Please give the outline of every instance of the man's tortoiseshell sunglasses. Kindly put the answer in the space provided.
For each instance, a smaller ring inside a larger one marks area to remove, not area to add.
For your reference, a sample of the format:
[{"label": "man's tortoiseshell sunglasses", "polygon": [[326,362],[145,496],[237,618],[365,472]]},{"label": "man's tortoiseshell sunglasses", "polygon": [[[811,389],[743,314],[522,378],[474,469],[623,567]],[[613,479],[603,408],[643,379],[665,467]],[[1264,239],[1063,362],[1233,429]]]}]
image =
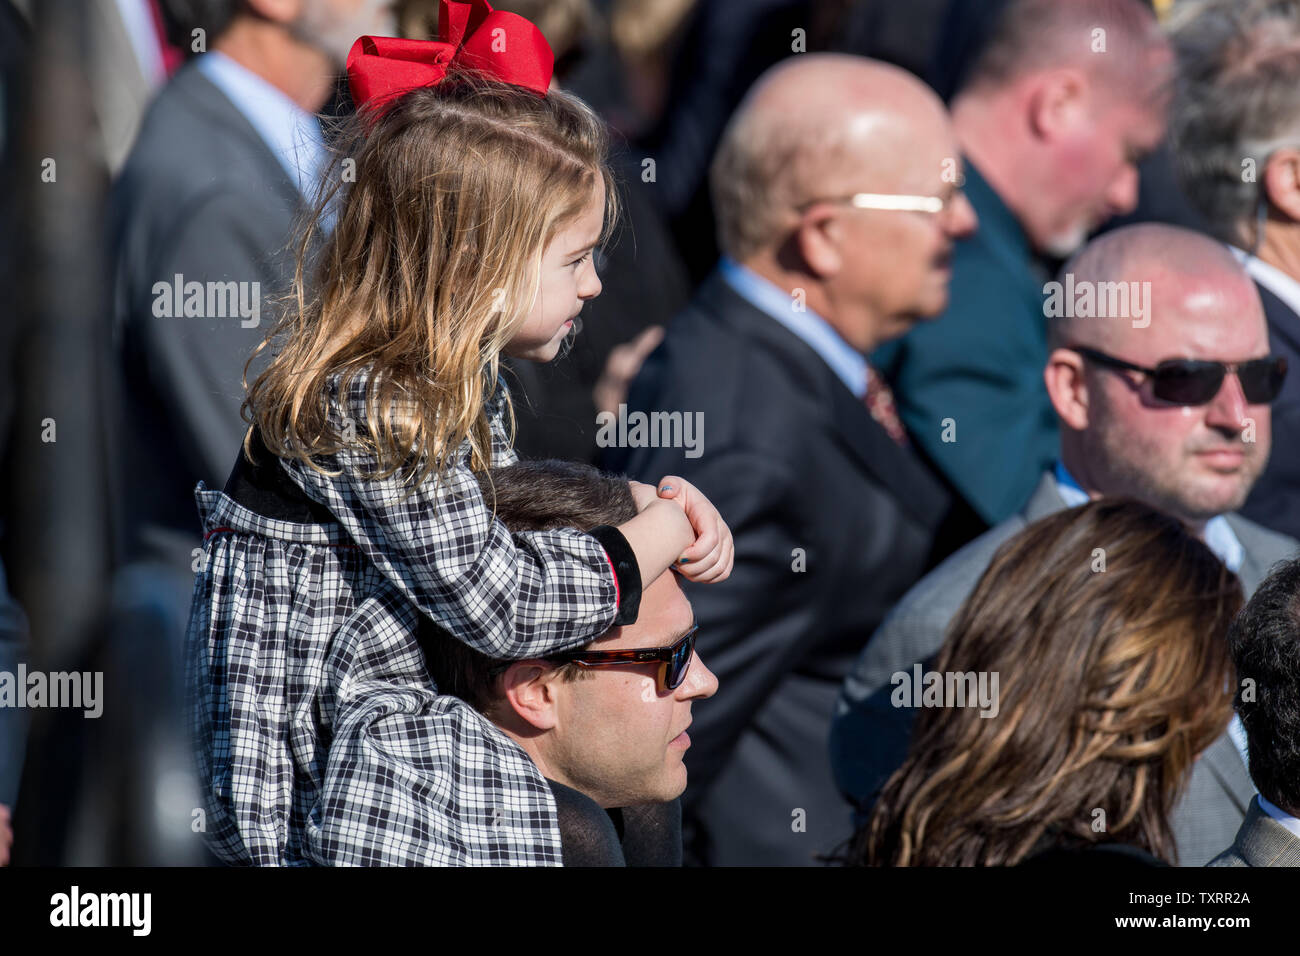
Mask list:
[{"label": "man's tortoiseshell sunglasses", "polygon": [[660,664],[657,675],[657,683],[661,692],[669,692],[679,687],[684,680],[694,655],[695,638],[699,625],[692,625],[685,634],[671,645],[649,648],[628,649],[601,651],[587,648],[547,655],[541,659],[554,663],[572,663],[582,667],[596,667],[623,664],[656,662]]}]

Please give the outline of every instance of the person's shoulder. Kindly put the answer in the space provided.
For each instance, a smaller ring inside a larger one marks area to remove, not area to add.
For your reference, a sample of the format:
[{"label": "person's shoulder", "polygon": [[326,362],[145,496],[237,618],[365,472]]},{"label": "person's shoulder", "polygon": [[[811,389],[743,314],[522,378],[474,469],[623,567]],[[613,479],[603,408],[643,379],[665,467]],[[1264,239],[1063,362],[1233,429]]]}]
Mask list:
[{"label": "person's shoulder", "polygon": [[1230,512],[1224,516],[1240,542],[1250,555],[1258,561],[1270,564],[1274,561],[1296,556],[1300,548],[1300,542],[1290,536],[1263,526],[1237,512]]},{"label": "person's shoulder", "polygon": [[1235,844],[1209,861],[1205,866],[1215,868],[1230,868],[1249,867],[1250,865],[1240,853]]},{"label": "person's shoulder", "polygon": [[264,212],[274,197],[263,170],[265,157],[257,155],[258,149],[269,152],[245,117],[191,60],[157,94],[144,113],[136,139],[113,184],[113,197],[118,204],[131,204],[164,212],[193,205],[198,197],[220,195],[226,203],[246,200]]},{"label": "person's shoulder", "polygon": [[562,847],[562,861],[565,866],[624,866],[625,862],[618,832],[609,814],[587,795],[549,778],[545,778],[554,798]]},{"label": "person's shoulder", "polygon": [[[664,339],[643,364],[627,395],[628,413],[680,412],[684,423],[689,416],[702,416],[712,452],[742,443],[757,408],[766,408],[777,395],[786,391],[781,381],[785,374],[777,363],[769,360],[717,309],[714,301],[695,299],[673,318],[665,332]],[[755,393],[755,387],[766,385],[766,393]]]},{"label": "person's shoulder", "polygon": [[1020,514],[1016,514],[990,528],[949,556],[918,581],[901,599],[893,615],[902,617],[938,613],[950,616],[949,611],[960,605],[988,566],[994,554],[1003,543],[1026,527],[1026,519]]}]

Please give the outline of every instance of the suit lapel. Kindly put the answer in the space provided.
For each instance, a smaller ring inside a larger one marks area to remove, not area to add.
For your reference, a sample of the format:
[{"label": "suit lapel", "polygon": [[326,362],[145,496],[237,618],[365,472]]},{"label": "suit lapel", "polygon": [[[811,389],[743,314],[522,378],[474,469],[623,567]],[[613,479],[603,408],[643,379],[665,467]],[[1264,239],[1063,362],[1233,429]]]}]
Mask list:
[{"label": "suit lapel", "polygon": [[1229,735],[1225,732],[1203,753],[1201,759],[1205,761],[1213,774],[1238,809],[1245,815],[1256,792],[1240,754]]},{"label": "suit lapel", "polygon": [[927,472],[914,452],[909,449],[900,447],[872,417],[864,404],[837,379],[829,387],[834,422],[838,433],[860,464],[888,489],[897,503],[926,527],[937,523],[947,509],[949,500],[941,485]]},{"label": "suit lapel", "polygon": [[1055,476],[1048,470],[1041,477],[1038,485],[1028,501],[1022,510],[1022,515],[1026,523],[1031,523],[1065,508],[1066,504],[1059,491]]},{"label": "suit lapel", "polygon": [[1261,528],[1239,514],[1232,512],[1223,516],[1242,547],[1243,555],[1241,565],[1237,572],[1248,599],[1267,576],[1274,562],[1294,556],[1294,545],[1285,544],[1288,540],[1284,535],[1278,540]]},{"label": "suit lapel", "polygon": [[1261,283],[1256,281],[1256,287],[1260,296],[1268,322],[1270,336],[1275,340],[1279,338],[1284,339],[1291,352],[1300,352],[1300,318],[1283,300]]},{"label": "suit lapel", "polygon": [[1291,867],[1300,866],[1300,839],[1264,811],[1257,800],[1252,800],[1248,814],[1239,834],[1236,846],[1237,852],[1251,867]]},{"label": "suit lapel", "polygon": [[858,399],[808,344],[735,291],[715,270],[702,285],[698,296],[703,305],[744,336],[772,352],[791,373],[795,386],[820,398],[839,437],[865,471],[888,490],[897,504],[925,527],[939,524],[950,505],[949,497],[940,483],[930,474],[915,453],[896,444],[880,424],[872,418],[863,401]]}]

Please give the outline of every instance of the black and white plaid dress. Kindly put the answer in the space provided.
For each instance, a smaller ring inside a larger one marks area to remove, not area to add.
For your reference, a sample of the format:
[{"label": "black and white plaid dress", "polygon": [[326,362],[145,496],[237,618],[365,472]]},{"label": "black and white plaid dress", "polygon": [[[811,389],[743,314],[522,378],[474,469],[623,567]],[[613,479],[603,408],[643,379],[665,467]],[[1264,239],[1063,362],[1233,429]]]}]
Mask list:
[{"label": "black and white plaid dress", "polygon": [[[253,509],[261,490],[232,490],[243,462],[224,491],[195,489],[206,544],[195,587],[188,633],[187,678],[209,846],[227,863],[250,865],[559,865],[561,846],[552,793],[531,758],[464,701],[436,692],[415,635],[421,614],[480,651],[499,658],[523,658],[583,645],[616,623],[620,587],[605,548],[592,536],[573,530],[511,533],[491,514],[468,467],[468,441],[458,466],[404,500],[401,479],[364,480],[374,459],[349,449],[319,461],[338,474],[326,476],[298,462],[271,456],[258,481],[262,490],[288,477],[306,507],[290,521]],[[358,376],[342,403],[333,382],[328,413],[339,429],[348,416],[363,429],[365,378]],[[495,466],[514,463],[502,421],[504,383],[488,403]]]}]

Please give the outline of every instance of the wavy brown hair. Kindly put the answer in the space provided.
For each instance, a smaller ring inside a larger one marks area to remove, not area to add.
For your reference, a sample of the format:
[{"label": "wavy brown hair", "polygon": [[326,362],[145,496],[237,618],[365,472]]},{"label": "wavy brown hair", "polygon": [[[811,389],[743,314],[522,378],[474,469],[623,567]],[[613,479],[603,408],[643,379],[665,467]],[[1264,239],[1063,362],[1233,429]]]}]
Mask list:
[{"label": "wavy brown hair", "polygon": [[[410,91],[347,119],[338,134],[335,160],[321,185],[314,211],[300,232],[293,296],[280,321],[257,350],[273,349],[270,363],[249,389],[242,411],[272,451],[322,469],[311,457],[337,452],[345,438],[329,419],[327,393],[333,377],[342,396],[359,373],[366,372],[365,422],[355,424],[356,442],[378,462],[374,475],[383,478],[401,469],[412,485],[442,471],[468,439],[475,471],[490,465],[491,443],[484,403],[496,390],[500,354],[527,316],[539,290],[541,258],[551,239],[591,203],[599,180],[605,182],[605,239],[618,214],[617,192],[607,160],[608,136],[603,122],[581,99],[554,89],[544,95],[456,68],[435,86]],[[325,226],[334,210],[338,213],[332,231]]]},{"label": "wavy brown hair", "polygon": [[[1043,518],[1004,543],[954,620],[933,669],[939,672],[998,673],[1001,705],[996,717],[981,717],[976,708],[923,708],[918,715],[907,760],[888,780],[870,816],[848,846],[847,863],[868,865],[1015,865],[1043,844],[1080,847],[1105,841],[1133,845],[1167,861],[1177,861],[1169,817],[1197,755],[1223,732],[1231,716],[1233,671],[1224,636],[1243,599],[1239,582],[1213,553],[1178,521],[1132,501],[1105,499]],[[1104,810],[1105,831],[1093,832],[1096,809]]]}]

